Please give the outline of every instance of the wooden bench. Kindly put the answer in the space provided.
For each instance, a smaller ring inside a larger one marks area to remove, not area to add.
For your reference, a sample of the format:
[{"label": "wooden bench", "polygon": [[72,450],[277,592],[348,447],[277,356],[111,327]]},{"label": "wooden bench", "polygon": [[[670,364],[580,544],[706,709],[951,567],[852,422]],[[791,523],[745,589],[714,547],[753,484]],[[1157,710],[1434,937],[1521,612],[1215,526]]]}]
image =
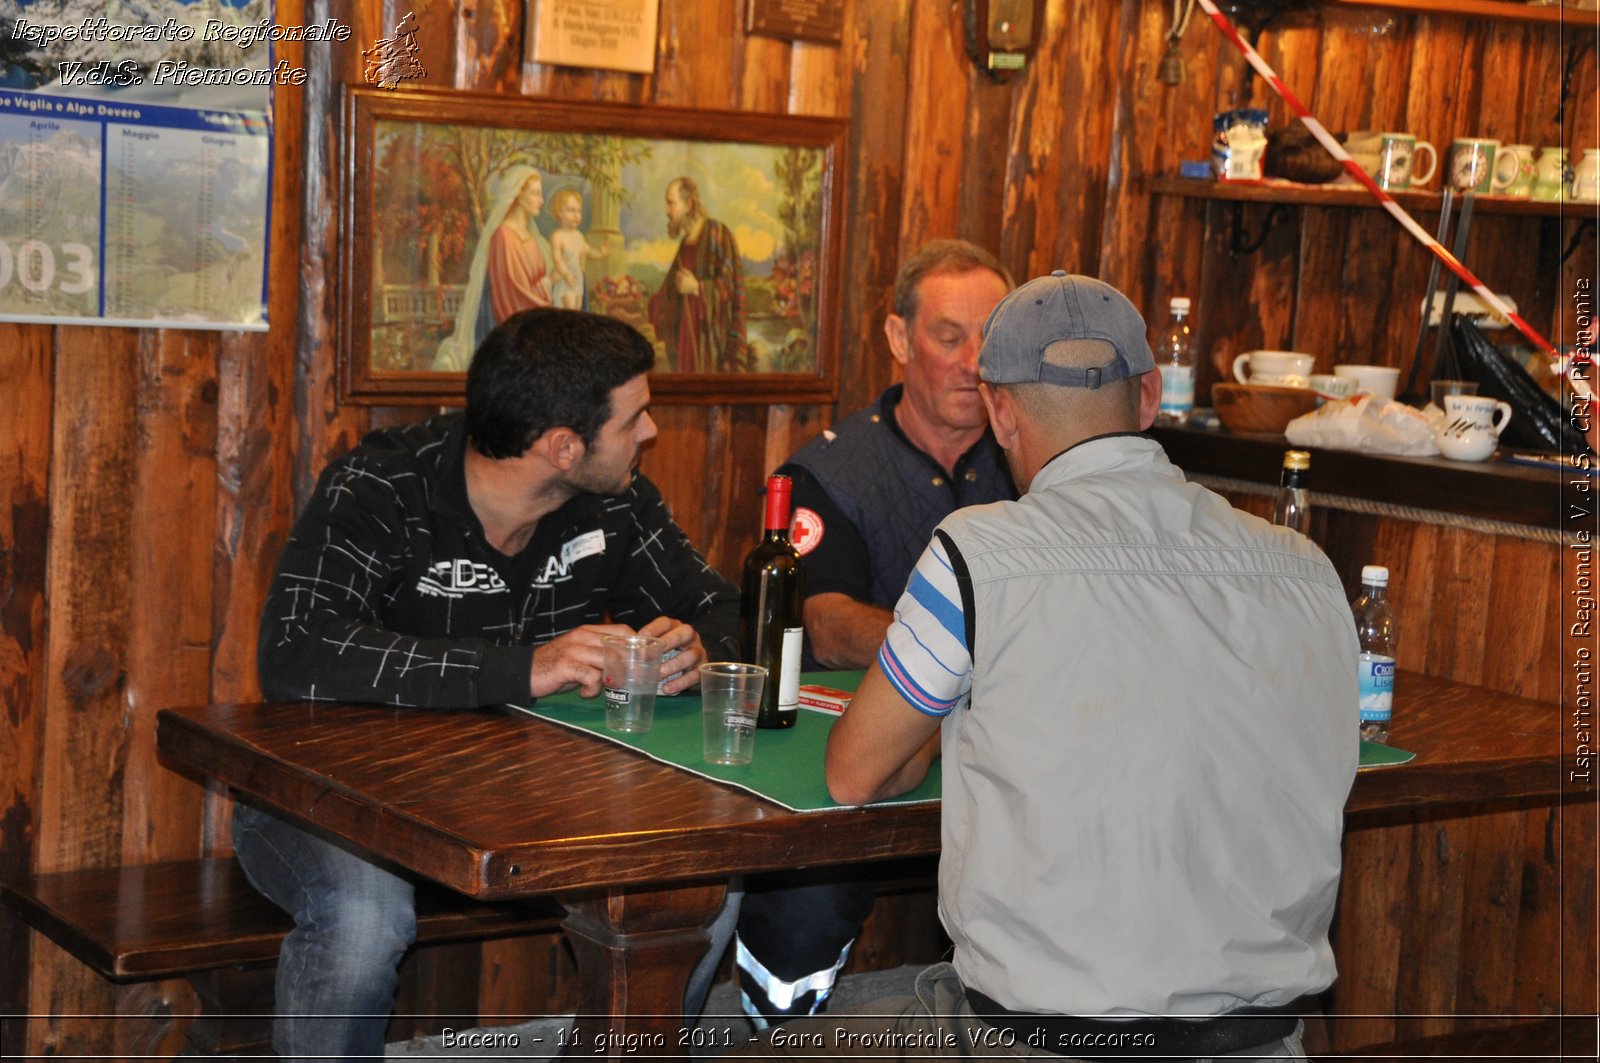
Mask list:
[{"label": "wooden bench", "polygon": [[[147,865],[44,874],[0,885],[0,903],[104,977],[118,983],[184,977],[193,985],[203,1009],[189,1028],[186,1055],[223,1056],[269,1052],[274,974],[280,945],[293,920],[250,886],[236,860],[226,858],[167,862]],[[418,945],[489,939],[556,930],[564,913],[555,902],[492,905],[475,902],[442,888],[417,888]]]}]

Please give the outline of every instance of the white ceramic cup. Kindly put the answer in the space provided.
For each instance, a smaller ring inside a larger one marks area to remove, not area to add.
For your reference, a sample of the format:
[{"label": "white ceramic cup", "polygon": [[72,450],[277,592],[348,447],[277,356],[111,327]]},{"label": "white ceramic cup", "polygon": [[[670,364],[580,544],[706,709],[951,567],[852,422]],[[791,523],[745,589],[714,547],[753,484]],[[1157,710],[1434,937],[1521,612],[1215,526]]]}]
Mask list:
[{"label": "white ceramic cup", "polygon": [[1242,384],[1274,385],[1305,388],[1309,386],[1309,378],[1315,362],[1315,356],[1291,351],[1257,350],[1240,354],[1234,360],[1232,370],[1236,379]]},{"label": "white ceramic cup", "polygon": [[1447,423],[1491,431],[1498,437],[1512,416],[1512,407],[1507,403],[1488,396],[1457,394],[1444,396],[1444,406]]},{"label": "white ceramic cup", "polygon": [[1571,172],[1569,168],[1565,148],[1548,146],[1541,148],[1535,163],[1535,178],[1530,190],[1533,200],[1556,201],[1563,199]]},{"label": "white ceramic cup", "polygon": [[1356,382],[1353,378],[1338,376],[1334,374],[1314,374],[1309,377],[1310,386],[1322,399],[1337,400],[1348,398],[1356,392]]},{"label": "white ceramic cup", "polygon": [[1333,370],[1336,376],[1354,379],[1356,390],[1382,399],[1393,399],[1397,389],[1399,369],[1373,365],[1339,365]]},{"label": "white ceramic cup", "polygon": [[1504,145],[1497,153],[1491,189],[1496,194],[1527,197],[1530,193],[1534,178],[1534,148],[1527,144]]},{"label": "white ceramic cup", "polygon": [[1500,434],[1513,415],[1509,404],[1488,396],[1462,395],[1444,396],[1445,414],[1435,430],[1435,442],[1444,458],[1460,461],[1484,461],[1496,450]]},{"label": "white ceramic cup", "polygon": [[1572,197],[1579,201],[1592,203],[1600,200],[1600,149],[1585,149],[1583,159],[1578,162],[1574,169],[1571,184]]}]

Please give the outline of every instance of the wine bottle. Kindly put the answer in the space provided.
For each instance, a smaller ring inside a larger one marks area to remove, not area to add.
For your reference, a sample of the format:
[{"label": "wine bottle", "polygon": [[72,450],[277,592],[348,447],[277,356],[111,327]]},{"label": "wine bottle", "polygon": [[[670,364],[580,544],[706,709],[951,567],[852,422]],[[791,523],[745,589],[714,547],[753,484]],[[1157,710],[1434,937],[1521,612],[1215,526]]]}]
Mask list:
[{"label": "wine bottle", "polygon": [[744,560],[741,608],[741,647],[744,661],[766,667],[768,672],[756,725],[763,728],[789,728],[798,720],[798,692],[803,633],[803,569],[800,555],[788,537],[793,483],[789,477],[773,475],[767,479],[763,539]]},{"label": "wine bottle", "polygon": [[1297,531],[1304,535],[1310,536],[1311,507],[1307,487],[1310,459],[1309,451],[1289,450],[1284,455],[1280,484],[1275,500],[1271,523]]}]

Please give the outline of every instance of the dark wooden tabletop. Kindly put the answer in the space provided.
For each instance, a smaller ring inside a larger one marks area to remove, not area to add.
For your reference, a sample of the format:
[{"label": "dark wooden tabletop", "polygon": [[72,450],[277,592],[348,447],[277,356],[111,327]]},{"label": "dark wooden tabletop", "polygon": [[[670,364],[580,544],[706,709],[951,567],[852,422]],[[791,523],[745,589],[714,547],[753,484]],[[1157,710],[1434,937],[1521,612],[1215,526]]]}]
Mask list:
[{"label": "dark wooden tabletop", "polygon": [[1575,745],[1559,704],[1528,699],[1402,670],[1397,674],[1394,715],[1390,744],[1417,754],[1416,759],[1402,766],[1360,772],[1346,806],[1347,816],[1490,804],[1521,798],[1553,798],[1563,795],[1594,794],[1593,782],[1574,786],[1568,774],[1578,767]]},{"label": "dark wooden tabletop", "polygon": [[[731,873],[866,861],[932,853],[939,849],[938,805],[872,807],[801,814],[655,761],[614,744],[507,710],[436,712],[363,706],[284,703],[210,706],[162,711],[157,743],[169,762],[207,776],[465,894],[490,899],[625,885],[713,878]],[[1559,707],[1410,673],[1400,673],[1392,742],[1419,755],[1412,764],[1360,774],[1347,809],[1359,815],[1559,794],[1574,759],[1563,755],[1564,729]]]},{"label": "dark wooden tabletop", "polygon": [[725,876],[730,873],[842,863],[933,853],[939,849],[938,805],[890,806],[797,814],[768,801],[657,762],[615,744],[510,710],[438,712],[351,705],[275,704],[217,705],[161,712],[157,744],[168,759],[464,893],[486,899],[633,884]]}]

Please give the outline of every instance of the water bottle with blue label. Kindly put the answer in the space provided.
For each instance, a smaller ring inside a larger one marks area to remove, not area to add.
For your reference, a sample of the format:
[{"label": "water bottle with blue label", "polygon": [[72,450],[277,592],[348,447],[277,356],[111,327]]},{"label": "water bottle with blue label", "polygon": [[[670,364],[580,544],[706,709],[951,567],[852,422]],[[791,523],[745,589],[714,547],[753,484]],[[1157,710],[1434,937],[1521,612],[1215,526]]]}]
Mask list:
[{"label": "water bottle with blue label", "polygon": [[1367,565],[1362,570],[1362,592],[1353,604],[1359,644],[1358,672],[1360,703],[1360,732],[1362,738],[1372,742],[1387,743],[1392,709],[1398,629],[1393,610],[1386,596],[1389,573],[1385,566]]},{"label": "water bottle with blue label", "polygon": [[1156,423],[1164,425],[1183,425],[1189,420],[1194,404],[1194,343],[1192,327],[1188,320],[1191,303],[1189,297],[1173,297],[1170,302],[1170,319],[1154,346],[1156,358],[1160,366],[1162,389]]}]

